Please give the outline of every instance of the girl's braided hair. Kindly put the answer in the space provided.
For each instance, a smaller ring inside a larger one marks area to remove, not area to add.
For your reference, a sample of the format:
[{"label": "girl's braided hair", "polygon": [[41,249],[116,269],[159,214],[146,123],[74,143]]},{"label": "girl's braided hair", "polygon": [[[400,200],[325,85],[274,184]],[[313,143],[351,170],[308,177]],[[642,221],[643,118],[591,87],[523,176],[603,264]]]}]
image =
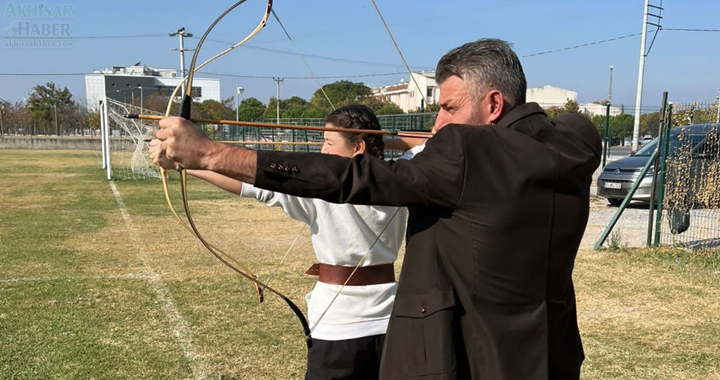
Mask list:
[{"label": "girl's braided hair", "polygon": [[[376,116],[372,110],[366,106],[362,105],[348,105],[335,110],[326,117],[325,122],[340,128],[357,129],[381,130],[381,126]],[[347,142],[354,143],[361,139],[364,140],[366,147],[366,153],[384,160],[384,144],[382,135],[375,135],[360,133],[356,133],[338,132]]]}]

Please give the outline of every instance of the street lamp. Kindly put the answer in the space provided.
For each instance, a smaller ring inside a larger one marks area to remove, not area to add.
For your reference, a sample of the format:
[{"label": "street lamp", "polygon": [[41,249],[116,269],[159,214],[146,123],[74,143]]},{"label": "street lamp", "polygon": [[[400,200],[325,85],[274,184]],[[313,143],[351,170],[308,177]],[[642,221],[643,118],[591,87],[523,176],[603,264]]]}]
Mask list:
[{"label": "street lamp", "polygon": [[277,82],[276,104],[277,114],[277,124],[280,124],[280,82],[283,82],[285,78],[273,77],[273,80]]},{"label": "street lamp", "polygon": [[239,82],[238,85],[236,88],[237,92],[236,101],[236,121],[239,121],[239,99],[240,95],[244,92],[244,88],[239,86]]},{"label": "street lamp", "polygon": [[611,65],[609,68],[610,72],[609,89],[609,94],[608,98],[609,104],[612,104],[612,87],[613,75],[613,71],[614,67]]},{"label": "street lamp", "polygon": [[5,108],[4,103],[0,102],[0,137],[2,137],[4,136],[3,131],[3,116],[4,110]]}]

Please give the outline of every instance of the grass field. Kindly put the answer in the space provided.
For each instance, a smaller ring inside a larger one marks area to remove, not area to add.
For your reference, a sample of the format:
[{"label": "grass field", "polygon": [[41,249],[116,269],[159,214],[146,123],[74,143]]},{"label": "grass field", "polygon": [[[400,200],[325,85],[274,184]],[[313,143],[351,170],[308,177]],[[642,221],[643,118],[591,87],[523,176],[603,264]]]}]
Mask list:
[{"label": "grass field", "polygon": [[[0,379],[303,379],[306,350],[299,323],[281,300],[271,295],[259,306],[253,286],[203,251],[196,239],[178,226],[165,206],[159,181],[115,181],[122,207],[100,168],[96,152],[70,151],[0,150],[0,341]],[[668,252],[580,252],[575,273],[579,307],[579,319],[587,357],[583,370],[585,379],[720,379],[720,260],[715,252],[698,256]],[[224,194],[196,180],[190,183],[191,206],[198,226],[210,241],[249,266],[262,279],[268,278],[301,226],[273,208]],[[304,297],[314,282],[302,274],[314,258],[306,232],[272,282],[304,309]],[[179,193],[177,181],[171,182],[175,194]]]}]

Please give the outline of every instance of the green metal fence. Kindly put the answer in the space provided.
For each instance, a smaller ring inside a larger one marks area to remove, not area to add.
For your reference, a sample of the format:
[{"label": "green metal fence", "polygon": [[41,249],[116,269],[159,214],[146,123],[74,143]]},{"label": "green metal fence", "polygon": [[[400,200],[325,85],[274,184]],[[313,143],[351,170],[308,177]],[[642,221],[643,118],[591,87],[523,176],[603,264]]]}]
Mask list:
[{"label": "green metal fence", "polygon": [[[272,142],[285,143],[303,143],[308,142],[319,143],[323,142],[323,132],[318,131],[285,130],[273,128],[262,128],[243,126],[220,125],[222,126],[208,126],[208,131],[216,140],[225,141],[243,141],[246,146],[256,149],[313,152],[320,152],[320,145],[297,145],[267,144]],[[435,121],[436,113],[418,113],[416,114],[379,115],[378,118],[383,130],[395,131],[410,130],[430,131]],[[324,118],[286,118],[280,120],[280,124],[311,126],[324,126]],[[278,119],[261,119],[257,122],[276,124]],[[390,152],[385,157],[390,158],[395,158],[403,152]],[[260,142],[263,144],[252,144],[252,142]]]}]

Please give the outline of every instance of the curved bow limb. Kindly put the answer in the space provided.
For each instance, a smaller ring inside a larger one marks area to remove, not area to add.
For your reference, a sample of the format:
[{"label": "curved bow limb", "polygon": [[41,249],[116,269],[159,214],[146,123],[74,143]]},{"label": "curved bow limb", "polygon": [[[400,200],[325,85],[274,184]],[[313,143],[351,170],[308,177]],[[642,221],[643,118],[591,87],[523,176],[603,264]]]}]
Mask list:
[{"label": "curved bow limb", "polygon": [[[199,41],[192,59],[188,76],[182,80],[173,93],[167,108],[166,116],[168,116],[174,96],[183,83],[188,83],[180,105],[179,116],[189,120],[191,114],[192,98],[191,93],[194,73],[203,66],[241,45],[258,33],[265,26],[272,9],[273,0],[268,0],[268,5],[261,21],[251,33],[241,41],[232,47],[214,56],[199,66],[196,65],[199,52],[206,38],[218,22],[233,10],[247,0],[242,0],[236,2],[216,19],[205,32]],[[184,168],[178,167],[181,177],[181,187],[183,204],[190,228],[209,252],[225,265],[234,271],[255,284],[262,302],[262,294],[263,288],[277,295],[285,301],[301,323],[305,334],[307,347],[311,346],[310,330],[306,319],[301,310],[286,296],[274,289],[259,281],[255,275],[249,274],[233,265],[207,242],[199,232],[192,218],[187,201],[187,173]],[[163,179],[163,184],[168,202],[169,202],[165,170],[161,168],[161,175]]]}]

